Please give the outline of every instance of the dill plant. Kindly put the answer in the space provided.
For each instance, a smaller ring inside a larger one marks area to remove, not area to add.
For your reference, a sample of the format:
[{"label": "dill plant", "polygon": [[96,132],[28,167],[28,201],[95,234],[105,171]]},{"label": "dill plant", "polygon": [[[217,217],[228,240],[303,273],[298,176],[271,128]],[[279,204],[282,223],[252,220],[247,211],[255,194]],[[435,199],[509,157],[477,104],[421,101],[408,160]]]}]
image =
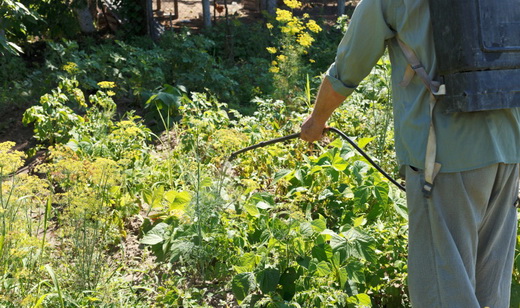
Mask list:
[{"label": "dill plant", "polygon": [[305,63],[304,57],[308,52],[314,41],[314,35],[322,31],[322,29],[307,13],[300,17],[294,15],[293,11],[301,7],[302,3],[295,0],[284,0],[284,4],[291,10],[279,9],[276,10],[275,22],[265,24],[273,37],[273,46],[265,48],[271,55],[272,59],[269,71],[274,75],[274,83],[276,84],[275,97],[286,99],[299,89],[294,87],[300,83],[307,73],[305,69],[308,63]]},{"label": "dill plant", "polygon": [[108,298],[101,285],[107,282],[115,270],[113,261],[107,253],[109,247],[118,244],[121,236],[120,217],[116,207],[121,201],[118,191],[121,184],[122,173],[120,166],[111,159],[99,157],[93,161],[84,160],[69,148],[62,146],[56,146],[51,149],[50,160],[38,168],[39,172],[47,174],[48,178],[57,190],[54,195],[54,205],[60,212],[56,222],[60,227],[55,240],[58,244],[48,253],[59,260],[66,260],[66,266],[52,266],[56,275],[59,279],[64,298],[67,303],[85,301],[84,295],[90,294],[94,297]]},{"label": "dill plant", "polygon": [[50,195],[46,181],[30,175],[24,174],[16,175],[15,173],[24,163],[25,155],[18,151],[12,151],[15,142],[0,143],[0,287],[0,305],[16,306],[25,305],[32,302],[36,298],[32,291],[37,286],[42,275],[38,267],[45,261],[43,250],[46,245],[45,241],[39,236],[45,224],[43,220],[47,218],[44,213],[46,201]]},{"label": "dill plant", "polygon": [[[70,134],[66,140],[56,140],[57,144],[49,147],[48,160],[42,165],[38,166],[36,171],[46,176],[53,188],[52,206],[57,214],[53,224],[59,228],[54,233],[52,249],[47,249],[48,256],[66,261],[66,265],[50,262],[47,268],[48,273],[52,276],[56,290],[60,289],[60,302],[67,304],[84,304],[98,301],[111,302],[111,296],[103,286],[112,283],[111,279],[117,279],[118,271],[115,258],[110,255],[109,250],[117,250],[125,234],[124,225],[127,217],[136,213],[138,207],[135,203],[136,188],[146,179],[141,175],[149,164],[151,155],[147,151],[150,131],[139,121],[139,117],[128,114],[126,120],[114,121],[116,105],[113,100],[115,84],[111,82],[102,82],[98,85],[104,90],[90,96],[84,113],[77,114],[71,109],[74,115],[83,119],[84,125],[74,126],[69,130]],[[39,298],[41,303],[49,303],[55,301],[50,292]],[[68,103],[64,97],[63,103]]]}]

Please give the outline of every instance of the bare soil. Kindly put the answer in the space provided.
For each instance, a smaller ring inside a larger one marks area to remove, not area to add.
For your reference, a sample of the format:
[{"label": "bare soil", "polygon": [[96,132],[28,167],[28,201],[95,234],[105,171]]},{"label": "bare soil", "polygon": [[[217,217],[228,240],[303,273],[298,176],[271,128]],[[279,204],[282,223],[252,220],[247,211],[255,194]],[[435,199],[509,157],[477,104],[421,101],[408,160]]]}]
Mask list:
[{"label": "bare soil", "polygon": [[[202,14],[202,2],[199,0],[178,0],[176,12],[173,0],[154,0],[154,14],[164,27],[174,29],[184,27],[199,29],[203,27]],[[212,0],[210,8],[213,22],[225,19],[226,5],[228,10],[228,17],[243,20],[255,20],[264,18],[260,8],[259,0]],[[333,0],[302,0],[302,8],[294,12],[297,14],[307,13],[315,19],[322,19],[334,22],[337,18],[337,1]],[[345,14],[351,16],[354,9],[360,0],[352,0],[346,2]],[[279,0],[278,6],[283,5],[283,1]],[[156,5],[160,2],[160,9]]]}]

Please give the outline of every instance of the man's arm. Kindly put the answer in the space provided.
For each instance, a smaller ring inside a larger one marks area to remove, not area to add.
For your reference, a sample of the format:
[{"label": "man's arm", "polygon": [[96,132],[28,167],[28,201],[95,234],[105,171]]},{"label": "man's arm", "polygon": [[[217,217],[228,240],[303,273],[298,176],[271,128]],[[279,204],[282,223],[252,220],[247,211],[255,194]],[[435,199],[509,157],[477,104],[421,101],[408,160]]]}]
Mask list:
[{"label": "man's arm", "polygon": [[334,90],[330,81],[325,77],[322,82],[317,95],[314,108],[311,114],[304,122],[301,127],[300,138],[306,141],[311,142],[321,139],[327,121],[335,109],[339,107],[346,97],[338,93]]},{"label": "man's arm", "polygon": [[380,0],[364,0],[359,3],[354,12],[349,26],[337,49],[335,61],[329,68],[318,92],[313,112],[304,122],[301,128],[301,139],[312,142],[320,139],[327,121],[333,112],[354,90],[361,81],[366,77],[383,54],[386,46],[385,42],[395,36],[394,31],[390,28],[385,19],[385,5],[392,1]]}]

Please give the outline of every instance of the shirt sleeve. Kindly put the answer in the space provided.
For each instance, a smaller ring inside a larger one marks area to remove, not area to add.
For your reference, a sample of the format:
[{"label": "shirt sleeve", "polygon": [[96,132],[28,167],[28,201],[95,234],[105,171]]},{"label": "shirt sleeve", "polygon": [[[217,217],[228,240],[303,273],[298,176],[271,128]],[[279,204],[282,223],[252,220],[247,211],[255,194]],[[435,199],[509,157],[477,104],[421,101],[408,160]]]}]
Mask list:
[{"label": "shirt sleeve", "polygon": [[385,47],[385,41],[395,36],[394,33],[385,20],[385,14],[383,4],[383,0],[364,0],[359,3],[354,12],[348,29],[338,47],[335,61],[330,67],[326,73],[326,77],[331,83],[334,90],[338,93],[344,96],[349,96],[359,84],[370,72],[373,67],[384,53]]}]

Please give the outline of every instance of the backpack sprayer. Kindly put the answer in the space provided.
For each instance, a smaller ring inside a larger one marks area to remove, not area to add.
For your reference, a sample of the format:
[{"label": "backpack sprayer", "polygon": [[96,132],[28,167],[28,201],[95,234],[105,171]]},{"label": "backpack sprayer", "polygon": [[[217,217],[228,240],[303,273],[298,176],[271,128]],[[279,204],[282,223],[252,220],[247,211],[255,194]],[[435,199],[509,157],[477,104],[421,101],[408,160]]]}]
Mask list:
[{"label": "backpack sprayer", "polygon": [[[391,182],[404,192],[406,189],[392,177],[387,173],[376,163],[371,159],[369,155],[365,152],[352,140],[344,133],[338,129],[333,127],[329,127],[324,130],[327,131],[331,131],[337,134],[355,148],[366,160],[384,176]],[[300,135],[300,133],[296,133],[289,135],[265,141],[259,143],[248,147],[244,148],[232,153],[228,159],[229,162],[236,158],[239,154],[258,148],[277,143],[289,140],[298,138]]]}]

